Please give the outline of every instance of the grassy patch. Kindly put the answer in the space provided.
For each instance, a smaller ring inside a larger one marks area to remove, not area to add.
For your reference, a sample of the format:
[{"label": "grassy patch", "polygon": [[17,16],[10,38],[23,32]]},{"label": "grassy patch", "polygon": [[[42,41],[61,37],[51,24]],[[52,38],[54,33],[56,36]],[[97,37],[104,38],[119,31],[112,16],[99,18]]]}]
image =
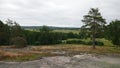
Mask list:
[{"label": "grassy patch", "polygon": [[33,48],[33,50],[38,51],[50,51],[48,52],[53,51],[57,51],[55,50],[60,51],[64,51],[71,52],[71,55],[73,51],[73,53],[76,52],[82,53],[80,52],[87,53],[102,53],[100,54],[105,53],[120,53],[120,50],[115,48],[115,47],[101,46],[96,46],[96,49],[92,49],[92,47],[90,46],[81,45],[75,44],[60,44],[62,45],[50,46],[38,46]]},{"label": "grassy patch", "polygon": [[18,56],[12,54],[14,53],[10,52],[10,54],[6,55],[5,56],[5,51],[4,54],[0,54],[0,60],[3,61],[20,61],[18,62],[27,61],[36,60],[42,58],[42,57],[46,57],[57,56],[61,54],[54,54],[47,52],[49,53],[42,52],[44,53],[36,54],[28,54],[16,55]]},{"label": "grassy patch", "polygon": [[53,32],[58,32],[67,33],[71,32],[77,34],[79,34],[80,30],[53,30]]},{"label": "grassy patch", "polygon": [[[63,42],[67,41],[78,40],[78,41],[81,40],[83,42],[77,42],[80,44],[87,45],[91,45],[92,43],[91,39],[90,38],[84,39],[78,39],[74,38],[76,39],[71,39],[63,40]],[[108,40],[107,40],[104,38],[96,38],[96,40],[99,44],[99,42],[103,43],[104,46],[114,46],[112,42]]]},{"label": "grassy patch", "polygon": [[103,38],[99,39],[96,40],[102,42],[103,42],[105,46],[114,46],[112,42]]},{"label": "grassy patch", "polygon": [[7,61],[20,61],[18,62],[27,61],[34,60],[40,57],[40,56],[36,54],[32,54],[32,55],[21,56],[17,57],[8,57],[2,60]]}]

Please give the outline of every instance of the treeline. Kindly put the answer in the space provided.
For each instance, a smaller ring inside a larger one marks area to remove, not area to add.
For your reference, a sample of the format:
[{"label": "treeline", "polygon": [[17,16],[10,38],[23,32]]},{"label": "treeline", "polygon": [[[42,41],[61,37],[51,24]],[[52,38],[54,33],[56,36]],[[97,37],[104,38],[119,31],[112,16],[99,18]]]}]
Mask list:
[{"label": "treeline", "polygon": [[[68,41],[65,42],[68,44],[77,44],[75,43],[79,44],[87,44],[83,42],[84,41],[78,40],[67,40],[68,39],[86,39],[91,37],[90,33],[89,29],[90,30],[89,28],[83,28],[82,26],[79,32],[79,34],[76,34],[71,32],[67,33],[59,32],[54,32],[53,30],[46,26],[41,26],[43,27],[38,30],[40,31],[35,31],[22,29],[20,25],[14,21],[13,21],[9,19],[5,22],[8,24],[4,24],[1,20],[0,23],[0,45],[10,45],[15,44],[19,45],[19,44],[23,45],[27,44],[25,45],[43,45],[58,44],[65,43],[61,41],[66,40]],[[107,24],[104,28],[104,32],[98,33],[96,34],[96,38],[105,38],[112,41],[115,45],[120,45],[120,21],[118,20],[114,20],[116,21],[112,21],[108,26]],[[89,44],[92,45],[92,42],[88,42],[90,43],[87,43],[88,46]],[[99,42],[96,42],[96,46],[97,44],[98,43],[99,43],[103,45],[103,44]]]},{"label": "treeline", "polygon": [[80,35],[81,34],[76,34],[71,32],[67,33],[59,32],[54,32],[53,30],[46,26],[42,26],[39,30],[40,31],[36,30],[38,31],[34,30],[36,31],[24,30],[24,34],[27,40],[29,45],[43,45],[56,44],[61,44],[62,42],[62,40],[66,40],[70,38],[81,38]]},{"label": "treeline", "polygon": [[[49,29],[58,30],[79,30],[80,28],[67,27],[57,27],[53,26],[49,26],[48,25]],[[23,28],[28,30],[32,29],[31,30],[35,29],[33,30],[37,30],[43,27],[44,26],[20,26]]]},{"label": "treeline", "polygon": [[[54,44],[58,44],[62,42],[62,40],[65,40],[69,38],[79,38],[79,34],[75,34],[71,32],[69,33],[55,32],[51,29],[49,27],[45,26],[40,27],[39,31],[35,31],[22,29],[20,25],[16,22],[9,19],[5,22],[8,24],[4,24],[1,20],[0,23],[0,29],[1,27],[0,32],[0,45],[10,45],[17,42],[17,39],[18,40],[22,38],[22,39],[26,40],[25,44],[27,42],[28,45],[45,45]],[[19,45],[20,44],[23,42],[19,43],[20,41],[18,41]],[[14,39],[14,43],[13,41]],[[20,40],[22,41],[24,40]]]}]

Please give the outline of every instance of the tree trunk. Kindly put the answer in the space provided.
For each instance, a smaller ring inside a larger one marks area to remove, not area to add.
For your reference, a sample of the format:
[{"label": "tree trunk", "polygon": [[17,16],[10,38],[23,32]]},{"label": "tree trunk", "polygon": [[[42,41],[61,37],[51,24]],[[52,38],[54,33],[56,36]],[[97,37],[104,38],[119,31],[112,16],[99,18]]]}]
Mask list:
[{"label": "tree trunk", "polygon": [[95,44],[95,35],[93,33],[92,38],[92,45],[93,49],[96,49]]},{"label": "tree trunk", "polygon": [[92,39],[93,45],[93,49],[96,49],[95,44],[95,40],[96,28],[96,21],[94,20],[93,26],[93,30]]}]

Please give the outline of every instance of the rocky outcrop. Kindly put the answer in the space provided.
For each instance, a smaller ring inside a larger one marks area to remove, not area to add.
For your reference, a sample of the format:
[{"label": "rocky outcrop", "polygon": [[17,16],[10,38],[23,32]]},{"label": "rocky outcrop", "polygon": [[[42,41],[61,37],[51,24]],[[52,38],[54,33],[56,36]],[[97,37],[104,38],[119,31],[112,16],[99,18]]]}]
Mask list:
[{"label": "rocky outcrop", "polygon": [[0,68],[120,68],[120,57],[115,58],[117,57],[103,56],[96,56],[89,54],[85,54],[83,55],[76,55],[71,57],[67,56],[63,56],[47,57],[43,57],[42,59],[38,60],[31,61],[25,62],[5,62],[1,61],[0,64]]}]

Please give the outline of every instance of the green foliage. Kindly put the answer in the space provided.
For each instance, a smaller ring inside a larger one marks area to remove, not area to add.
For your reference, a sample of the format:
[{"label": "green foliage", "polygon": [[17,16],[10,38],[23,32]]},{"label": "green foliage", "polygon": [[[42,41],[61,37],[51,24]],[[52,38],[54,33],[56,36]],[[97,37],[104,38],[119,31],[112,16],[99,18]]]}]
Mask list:
[{"label": "green foliage", "polygon": [[14,37],[16,38],[12,38],[11,42],[13,42],[11,43],[17,47],[26,47],[27,45],[27,41],[22,37]]},{"label": "green foliage", "polygon": [[71,32],[70,32],[68,33],[67,34],[67,38],[78,38],[78,34],[75,34]]},{"label": "green foliage", "polygon": [[40,29],[40,33],[39,36],[40,34],[38,41],[39,39],[39,43],[43,45],[52,44],[54,44],[58,42],[54,41],[58,39],[54,37],[52,31],[51,33],[49,27],[45,26],[44,26]]},{"label": "green foliage", "polygon": [[110,40],[112,40],[113,44],[118,45],[116,46],[120,46],[120,20],[114,20],[116,21],[112,21],[109,25],[106,26],[105,30],[106,38]]},{"label": "green foliage", "polygon": [[36,45],[40,45],[40,43],[41,42],[37,41],[33,44]]},{"label": "green foliage", "polygon": [[90,35],[89,33],[90,33],[89,29],[85,28],[85,26],[82,26],[79,33],[79,38],[81,39],[85,39],[91,36]]},{"label": "green foliage", "polygon": [[60,41],[66,39],[66,34],[65,33],[57,32],[47,31],[49,30],[48,26],[46,31],[46,28],[45,31],[42,27],[41,29],[43,30],[38,32],[34,31],[24,30],[24,33],[27,40],[28,44],[33,45],[42,45],[53,44],[57,44],[62,42]]},{"label": "green foliage", "polygon": [[82,40],[78,39],[71,39],[69,40],[70,39],[66,40],[66,44],[84,44],[84,42]]},{"label": "green foliage", "polygon": [[[105,45],[103,46],[111,46],[109,47],[113,46],[113,45],[111,41],[104,38],[96,38],[96,41],[101,42]],[[87,43],[91,42],[92,45],[92,42],[90,38],[86,38],[88,39],[80,39],[83,41],[87,44]]]},{"label": "green foliage", "polygon": [[40,28],[40,32],[48,32],[53,31],[47,26],[43,26]]},{"label": "green foliage", "polygon": [[[85,24],[84,26],[85,26],[90,29],[90,33],[91,33],[92,41],[93,42],[93,48],[95,48],[95,38],[96,38],[96,34],[98,34],[98,30],[99,32],[102,32],[102,29],[103,29],[105,23],[106,24],[105,19],[101,16],[101,13],[100,13],[98,8],[91,8],[88,14],[89,14],[84,16],[84,19],[82,20]],[[87,26],[88,26],[88,27]]]},{"label": "green foliage", "polygon": [[0,45],[4,45],[9,43],[9,30],[8,32],[9,28],[9,27],[1,21],[0,22]]},{"label": "green foliage", "polygon": [[20,36],[20,37],[24,37],[23,30],[19,24],[14,21],[13,21],[9,19],[5,22],[8,24],[4,24],[1,20],[0,23],[0,45],[6,45],[10,44],[10,41],[12,38]]},{"label": "green foliage", "polygon": [[75,34],[79,34],[79,29],[70,29],[72,30],[68,29],[54,29],[53,32],[56,32],[60,33],[58,32],[65,33],[70,33],[71,32]]},{"label": "green foliage", "polygon": [[111,46],[109,47],[113,46],[113,43],[111,41],[104,38],[97,38],[96,41],[98,41],[103,42],[105,46]]},{"label": "green foliage", "polygon": [[[86,40],[80,39],[68,39],[63,41],[65,42],[63,43],[70,44],[79,44],[88,45],[92,45],[92,41],[90,40],[84,39]],[[104,42],[97,40],[96,42],[95,40],[95,45],[102,46],[104,45]]]},{"label": "green foliage", "polygon": [[29,45],[37,45],[36,42],[40,42],[38,40],[39,36],[39,32],[34,31],[24,30],[23,32],[27,41]]},{"label": "green foliage", "polygon": [[[104,45],[104,43],[99,41],[95,41],[95,45],[102,46]],[[92,45],[93,43],[94,42],[90,41],[85,44],[87,45]]]},{"label": "green foliage", "polygon": [[23,31],[21,27],[16,21],[13,21],[9,19],[6,21],[8,26],[9,26],[9,32],[10,38],[13,38],[18,36],[23,37],[24,36]]},{"label": "green foliage", "polygon": [[[53,44],[57,44],[62,43],[62,40],[65,40],[69,38],[79,38],[79,34],[71,33],[73,32],[67,33],[60,32],[48,31],[44,30],[46,31],[42,30],[43,31],[34,31],[24,30],[24,33],[27,40],[28,44],[33,45],[42,45]],[[48,26],[47,29],[49,30]],[[41,29],[43,29],[42,27]]]}]

